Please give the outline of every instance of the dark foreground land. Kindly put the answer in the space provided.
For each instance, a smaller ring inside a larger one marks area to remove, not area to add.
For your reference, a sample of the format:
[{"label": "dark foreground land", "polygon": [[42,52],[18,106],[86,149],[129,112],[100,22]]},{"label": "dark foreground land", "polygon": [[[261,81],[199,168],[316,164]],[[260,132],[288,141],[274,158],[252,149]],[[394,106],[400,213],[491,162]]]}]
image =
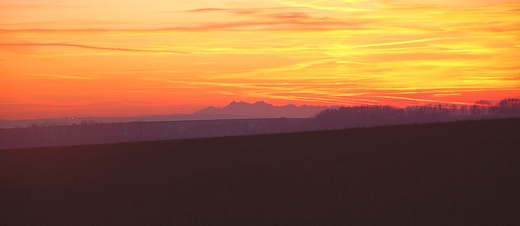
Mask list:
[{"label": "dark foreground land", "polygon": [[518,225],[520,221],[520,119],[505,119],[311,132],[169,141],[9,150],[0,150],[0,222],[4,225]]}]

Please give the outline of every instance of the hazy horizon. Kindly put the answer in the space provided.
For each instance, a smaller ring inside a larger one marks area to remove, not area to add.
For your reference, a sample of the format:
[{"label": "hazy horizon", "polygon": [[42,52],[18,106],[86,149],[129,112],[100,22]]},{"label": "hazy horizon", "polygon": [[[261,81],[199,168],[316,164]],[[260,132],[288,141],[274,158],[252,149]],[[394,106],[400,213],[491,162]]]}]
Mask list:
[{"label": "hazy horizon", "polygon": [[244,101],[237,101],[233,100],[228,103],[222,106],[217,106],[211,105],[199,108],[194,111],[189,112],[173,113],[163,113],[139,115],[65,115],[61,117],[51,117],[47,118],[43,117],[37,118],[0,118],[0,120],[30,120],[45,119],[49,119],[56,118],[54,119],[67,118],[74,118],[72,117],[83,118],[93,117],[98,118],[117,118],[121,117],[122,118],[126,117],[131,118],[131,117],[154,116],[178,115],[193,115],[203,110],[210,108],[222,109],[234,103],[244,103],[249,105],[253,105],[259,103],[264,103],[272,106],[276,108],[292,106],[299,108],[306,106],[309,107],[334,107],[336,106],[314,105],[303,104],[299,105],[291,104],[291,103],[283,105],[274,105],[270,103],[263,101],[248,102]]},{"label": "hazy horizon", "polygon": [[[259,104],[264,104],[278,109],[292,106],[301,109],[302,107],[321,108],[348,107],[371,106],[389,106],[399,108],[422,106],[435,105],[439,104],[445,106],[449,103],[429,103],[421,105],[415,105],[397,106],[386,104],[360,105],[310,105],[306,104],[296,105],[291,103],[283,105],[276,105],[266,102],[262,100],[253,102],[241,101],[233,100],[227,104],[223,106],[218,106],[210,105],[196,110],[192,112],[180,113],[173,113],[137,115],[67,115],[60,117],[54,117],[26,118],[0,118],[0,120],[12,121],[21,120],[31,121],[32,120],[58,119],[73,118],[115,118],[113,119],[122,118],[131,118],[159,116],[178,115],[195,115],[204,110],[210,109],[222,110],[235,104],[239,105],[244,104],[250,107]],[[463,106],[470,106],[476,104],[475,102],[471,103],[467,102],[459,102],[456,104],[451,104],[458,107]],[[481,101],[488,101],[491,107],[501,101],[478,100]],[[271,112],[265,112],[261,113],[256,114],[262,116],[270,116]],[[239,114],[233,114],[239,116],[253,116],[255,115]],[[501,100],[510,99],[520,99],[516,97],[509,97]],[[313,115],[306,116],[304,117],[314,116]],[[206,112],[201,115],[207,114]],[[281,117],[279,116],[273,116],[276,117]],[[319,113],[320,111],[315,112]]]}]

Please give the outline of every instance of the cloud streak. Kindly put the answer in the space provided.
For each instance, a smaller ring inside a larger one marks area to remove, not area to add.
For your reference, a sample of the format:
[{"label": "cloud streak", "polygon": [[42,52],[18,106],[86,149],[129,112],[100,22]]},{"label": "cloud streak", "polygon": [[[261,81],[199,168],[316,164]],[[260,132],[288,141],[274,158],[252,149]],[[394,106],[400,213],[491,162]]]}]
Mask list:
[{"label": "cloud streak", "polygon": [[186,52],[176,51],[159,51],[155,50],[135,49],[128,48],[108,47],[104,47],[84,45],[80,44],[64,43],[0,43],[0,47],[68,47],[88,49],[96,50],[109,51],[137,52],[158,53],[168,53],[183,54],[187,54]]},{"label": "cloud streak", "polygon": [[41,77],[48,77],[52,78],[67,79],[78,79],[83,80],[90,79],[89,77],[83,76],[68,75],[52,74],[33,73],[32,73],[26,73],[21,75],[25,75]]}]

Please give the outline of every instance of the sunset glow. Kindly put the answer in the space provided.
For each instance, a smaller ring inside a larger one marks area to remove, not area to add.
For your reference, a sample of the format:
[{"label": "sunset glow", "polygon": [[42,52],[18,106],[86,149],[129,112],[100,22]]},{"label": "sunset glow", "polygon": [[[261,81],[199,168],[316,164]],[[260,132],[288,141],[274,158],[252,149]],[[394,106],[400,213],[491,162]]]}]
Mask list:
[{"label": "sunset glow", "polygon": [[0,119],[17,119],[77,116],[130,116],[156,114],[189,113],[208,106],[223,106],[234,100],[252,102],[263,101],[277,105],[341,105],[386,104],[399,106],[441,103],[469,104],[482,99],[494,101],[510,97],[520,97],[520,0],[464,0],[460,1],[390,0],[272,0],[255,1],[193,0],[188,1],[142,0],[129,1],[117,0],[8,0],[0,2]]}]

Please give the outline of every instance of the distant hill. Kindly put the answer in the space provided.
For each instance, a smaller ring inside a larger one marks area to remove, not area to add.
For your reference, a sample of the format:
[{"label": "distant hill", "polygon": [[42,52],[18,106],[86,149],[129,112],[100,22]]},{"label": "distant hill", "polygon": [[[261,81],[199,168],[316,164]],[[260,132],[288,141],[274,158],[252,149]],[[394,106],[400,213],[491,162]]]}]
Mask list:
[{"label": "distant hill", "polygon": [[[230,136],[277,133],[286,132],[293,132],[305,130],[308,123],[311,119],[305,118],[267,118],[263,119],[229,119],[182,121],[150,121],[115,123],[85,123],[77,125],[59,126],[38,126],[23,128],[0,129],[0,149],[7,149],[37,147],[77,145],[96,144],[128,142],[177,139]],[[217,115],[215,117],[221,117],[224,115]]]},{"label": "distant hill", "polygon": [[299,118],[308,118],[313,116],[324,110],[330,108],[326,106],[314,106],[304,105],[299,107],[292,104],[284,106],[274,106],[263,101],[259,101],[255,103],[249,103],[241,101],[239,102],[233,101],[228,105],[222,108],[219,108],[211,106],[207,108],[198,111],[193,114],[200,115],[232,115],[239,116],[262,117],[269,118],[276,117]]},{"label": "distant hill", "polygon": [[520,220],[519,172],[520,158],[520,119],[487,120],[295,133],[96,145],[9,150],[0,150],[0,222],[4,225],[516,225]]}]

